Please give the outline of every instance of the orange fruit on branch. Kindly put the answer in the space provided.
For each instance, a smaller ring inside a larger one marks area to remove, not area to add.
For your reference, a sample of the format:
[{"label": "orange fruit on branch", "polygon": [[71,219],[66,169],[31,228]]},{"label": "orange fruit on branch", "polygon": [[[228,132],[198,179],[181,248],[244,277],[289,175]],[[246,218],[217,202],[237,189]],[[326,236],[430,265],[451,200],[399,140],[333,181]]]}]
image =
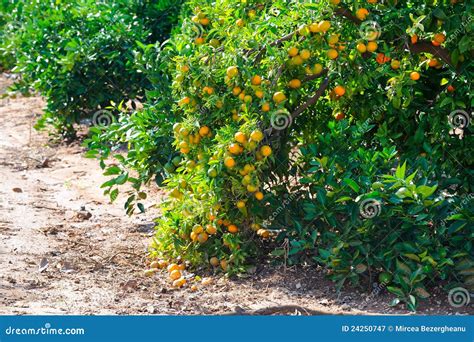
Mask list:
[{"label": "orange fruit on branch", "polygon": [[284,101],[285,99],[286,101],[286,97],[284,93],[282,92],[276,92],[273,96],[273,101],[278,104]]},{"label": "orange fruit on branch", "polygon": [[224,161],[224,165],[228,168],[233,168],[236,164],[235,160],[231,157],[226,157]]},{"label": "orange fruit on branch", "polygon": [[237,226],[233,224],[232,224],[227,227],[227,228],[230,233],[234,234],[238,232],[239,230]]},{"label": "orange fruit on branch", "polygon": [[265,145],[261,147],[260,151],[263,156],[266,157],[270,156],[272,154],[272,150],[270,146],[266,145]]},{"label": "orange fruit on branch", "polygon": [[372,41],[367,44],[367,51],[371,52],[375,52],[377,50],[378,46],[379,45],[375,42]]},{"label": "orange fruit on branch", "polygon": [[418,72],[414,71],[415,72],[411,72],[410,77],[413,81],[416,81],[420,79],[420,74]]},{"label": "orange fruit on branch", "polygon": [[301,87],[301,81],[298,79],[294,79],[292,80],[288,83],[289,87],[293,89],[297,89]]},{"label": "orange fruit on branch", "polygon": [[342,86],[339,85],[334,88],[334,90],[335,94],[340,97],[344,95],[346,92],[345,88]]},{"label": "orange fruit on branch", "polygon": [[260,76],[256,75],[254,76],[253,76],[251,80],[251,84],[257,86],[261,84],[262,80],[262,78]]}]

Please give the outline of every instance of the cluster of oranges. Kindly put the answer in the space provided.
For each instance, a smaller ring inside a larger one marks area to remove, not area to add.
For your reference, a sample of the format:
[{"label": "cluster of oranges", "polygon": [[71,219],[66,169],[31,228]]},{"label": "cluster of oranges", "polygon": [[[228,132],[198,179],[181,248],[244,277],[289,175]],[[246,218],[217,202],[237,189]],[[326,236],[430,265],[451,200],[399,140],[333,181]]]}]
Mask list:
[{"label": "cluster of oranges", "polygon": [[208,126],[201,126],[197,132],[191,132],[188,128],[184,127],[180,123],[176,123],[173,127],[174,134],[177,140],[178,146],[180,152],[185,155],[189,153],[193,145],[198,145],[202,138],[208,137],[212,137],[212,132]]}]

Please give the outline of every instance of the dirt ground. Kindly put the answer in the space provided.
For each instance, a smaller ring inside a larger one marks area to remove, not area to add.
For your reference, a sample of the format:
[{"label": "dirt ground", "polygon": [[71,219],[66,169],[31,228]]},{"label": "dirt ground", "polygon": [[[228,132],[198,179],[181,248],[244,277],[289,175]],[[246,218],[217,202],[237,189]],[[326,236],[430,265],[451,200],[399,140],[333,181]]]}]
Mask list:
[{"label": "dirt ground", "polygon": [[[51,145],[45,132],[36,132],[32,127],[45,103],[40,97],[19,98],[0,101],[0,314],[152,314],[171,315],[238,314],[409,314],[402,306],[392,308],[388,306],[392,295],[384,292],[377,296],[370,296],[367,290],[346,289],[337,295],[331,282],[325,279],[323,272],[310,268],[287,268],[266,263],[258,266],[254,274],[245,278],[228,279],[219,275],[214,276],[212,284],[192,292],[189,287],[179,290],[173,289],[164,273],[157,273],[150,277],[144,276],[146,250],[153,232],[153,219],[160,214],[151,201],[147,203],[148,211],[144,214],[127,217],[122,208],[123,202],[110,204],[98,187],[105,181],[97,162],[83,157],[84,149],[79,145]],[[449,306],[446,293],[439,288],[434,288],[435,295],[421,305],[418,314],[459,314],[472,313],[472,308],[457,309]],[[0,95],[12,81],[3,74],[0,78]],[[149,189],[153,195],[147,198],[158,200],[160,189]]]}]

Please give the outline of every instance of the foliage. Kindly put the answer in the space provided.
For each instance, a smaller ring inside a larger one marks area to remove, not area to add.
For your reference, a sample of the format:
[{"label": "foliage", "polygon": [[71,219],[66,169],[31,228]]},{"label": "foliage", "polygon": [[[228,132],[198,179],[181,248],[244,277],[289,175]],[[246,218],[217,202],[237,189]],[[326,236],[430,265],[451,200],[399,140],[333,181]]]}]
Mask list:
[{"label": "foliage", "polygon": [[146,0],[99,2],[83,0],[62,2],[54,1],[28,2],[19,1],[16,6],[17,20],[9,24],[10,30],[4,35],[9,36],[6,51],[14,54],[16,66],[15,71],[20,72],[27,85],[31,84],[47,98],[46,112],[38,126],[42,127],[45,122],[53,123],[58,130],[69,135],[74,133],[73,124],[78,122],[83,118],[91,118],[98,109],[107,107],[111,102],[118,103],[123,100],[142,98],[149,84],[145,76],[137,69],[135,57],[139,49],[137,42],[153,43],[158,39],[165,39],[177,17],[172,11],[180,4],[173,1],[158,1]]},{"label": "foliage", "polygon": [[[174,126],[175,145],[184,159],[167,181],[170,197],[162,206],[163,210],[154,246],[158,255],[189,260],[201,265],[214,256],[222,261],[228,273],[244,271],[249,259],[264,251],[270,237],[277,235],[276,241],[289,241],[292,261],[311,260],[330,269],[340,287],[347,279],[354,283],[384,271],[395,275],[389,290],[415,310],[417,298],[426,297],[428,280],[444,279],[469,285],[472,281],[468,270],[466,279],[454,269],[457,261],[472,263],[472,155],[468,152],[472,141],[471,126],[454,127],[452,111],[458,110],[470,117],[472,63],[469,59],[472,24],[467,14],[471,8],[469,4],[418,2],[384,4],[356,1],[351,4],[266,2],[262,1],[220,1],[216,3],[188,1],[192,12],[184,19],[181,32],[175,34],[170,43],[176,54],[173,90],[176,101],[173,111],[184,118]],[[381,213],[375,217],[363,218],[360,205],[367,198],[381,202]],[[469,198],[460,210],[456,209],[462,198]]]},{"label": "foliage", "polygon": [[[396,298],[393,305],[402,301],[414,311],[419,299],[429,296],[431,281],[445,281],[448,287],[460,285],[472,288],[474,281],[472,170],[471,80],[473,75],[472,48],[472,5],[466,1],[329,1],[309,2],[257,0],[188,0],[183,8],[181,25],[164,44],[151,44],[139,32],[123,30],[128,14],[109,35],[117,38],[122,64],[133,69],[131,76],[109,64],[106,70],[117,70],[117,81],[133,87],[117,95],[98,88],[82,110],[106,108],[112,99],[119,118],[109,128],[96,127],[87,143],[91,149],[88,155],[99,157],[106,174],[113,177],[102,186],[114,201],[125,183],[133,186],[125,205],[128,213],[143,209],[143,185],[155,178],[158,184],[165,184],[169,196],[161,204],[162,211],[151,253],[158,258],[187,260],[196,267],[219,268],[230,275],[240,272],[270,250],[292,264],[310,263],[324,267],[339,288],[347,283],[358,286],[378,278]],[[69,40],[55,36],[44,38],[55,43],[68,63],[43,66],[65,77],[73,76],[77,53],[67,54]],[[121,101],[141,96],[144,88],[149,102],[133,113]],[[106,12],[91,20],[106,20],[108,11],[126,6],[120,2],[113,5],[96,5]],[[25,69],[45,92],[43,71]],[[42,41],[27,40],[29,49],[39,51]],[[99,40],[103,36],[92,29],[86,35]],[[76,18],[74,10],[64,16]],[[100,67],[90,75],[101,75]],[[117,153],[126,144],[127,152]]]}]

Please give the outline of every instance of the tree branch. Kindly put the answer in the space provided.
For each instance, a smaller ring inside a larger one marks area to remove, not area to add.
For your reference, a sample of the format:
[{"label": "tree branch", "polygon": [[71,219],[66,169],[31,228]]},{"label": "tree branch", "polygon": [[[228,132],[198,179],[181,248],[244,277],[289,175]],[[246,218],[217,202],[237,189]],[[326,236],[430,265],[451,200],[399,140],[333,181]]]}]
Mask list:
[{"label": "tree branch", "polygon": [[307,109],[316,103],[322,95],[323,95],[329,84],[329,79],[327,76],[324,81],[321,84],[316,93],[305,102],[298,107],[291,113],[291,117],[293,120],[300,115]]},{"label": "tree branch", "polygon": [[408,47],[410,52],[414,54],[425,53],[429,53],[439,58],[443,61],[449,65],[454,66],[452,63],[451,58],[448,51],[442,47],[438,46],[434,46],[431,42],[427,41],[420,41],[415,44],[409,43]]},{"label": "tree branch", "polygon": [[349,9],[342,7],[338,7],[335,11],[334,13],[339,16],[344,17],[348,19],[352,22],[356,24],[357,25],[359,25],[363,22],[360,20],[354,15],[352,13]]}]

